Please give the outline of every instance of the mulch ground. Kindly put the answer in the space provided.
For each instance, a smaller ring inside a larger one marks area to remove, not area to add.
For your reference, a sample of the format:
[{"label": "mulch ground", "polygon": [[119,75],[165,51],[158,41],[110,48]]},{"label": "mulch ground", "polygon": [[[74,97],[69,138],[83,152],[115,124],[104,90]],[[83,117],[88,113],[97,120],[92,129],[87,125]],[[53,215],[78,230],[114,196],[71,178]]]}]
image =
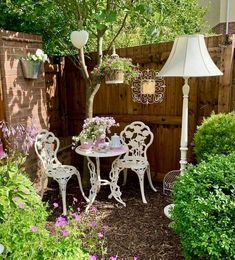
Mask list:
[{"label": "mulch ground", "polygon": [[[109,200],[108,197],[110,191],[107,186],[102,186],[100,191],[93,205],[97,208],[96,219],[109,226],[105,236],[108,238],[108,256],[118,256],[118,259],[129,260],[135,256],[140,260],[177,260],[184,259],[180,252],[179,239],[168,226],[170,222],[165,216],[163,211],[164,207],[170,203],[170,198],[162,193],[162,184],[155,184],[158,190],[156,193],[150,189],[146,179],[145,189],[145,193],[148,204],[143,204],[141,198],[138,180],[132,176],[127,181],[127,185],[121,188],[122,192],[122,199],[127,203],[126,207],[120,207],[114,199]],[[52,207],[53,202],[60,201],[57,182],[50,182],[48,191],[44,194],[44,200]],[[77,180],[72,178],[68,183],[67,192],[67,199],[68,205],[72,205],[73,197],[82,197],[77,184]],[[89,218],[89,215],[84,212],[86,204],[83,199],[79,202],[82,212],[82,216]],[[54,212],[50,219],[53,220],[63,212],[60,206]],[[89,190],[84,191],[88,194]]]}]

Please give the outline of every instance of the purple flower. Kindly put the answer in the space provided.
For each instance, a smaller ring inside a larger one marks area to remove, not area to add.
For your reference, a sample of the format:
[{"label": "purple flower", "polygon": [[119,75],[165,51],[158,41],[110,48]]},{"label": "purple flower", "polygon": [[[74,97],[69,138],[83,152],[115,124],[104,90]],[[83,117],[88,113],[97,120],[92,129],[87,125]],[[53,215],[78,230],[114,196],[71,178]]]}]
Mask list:
[{"label": "purple flower", "polygon": [[90,212],[96,213],[97,211],[97,209],[94,205],[90,210]]},{"label": "purple flower", "polygon": [[101,240],[104,236],[105,235],[101,232],[98,232],[98,236]]},{"label": "purple flower", "polygon": [[115,256],[112,256],[108,259],[111,260],[117,260],[119,259]]},{"label": "purple flower", "polygon": [[32,232],[36,232],[37,231],[37,227],[35,226],[31,226],[31,230]]},{"label": "purple flower", "polygon": [[102,227],[105,232],[108,228],[108,225],[104,224]]},{"label": "purple flower", "polygon": [[29,189],[25,188],[22,190],[25,194],[29,195],[27,194],[31,194],[30,193]]},{"label": "purple flower", "polygon": [[66,218],[59,216],[61,217],[58,217],[55,223],[55,226],[60,227],[60,226],[64,226],[67,222]]},{"label": "purple flower", "polygon": [[94,255],[90,255],[89,258],[89,260],[97,260],[97,257]]},{"label": "purple flower", "polygon": [[69,232],[65,229],[61,230],[62,237],[63,236],[68,236],[69,234]]},{"label": "purple flower", "polygon": [[92,221],[91,221],[90,225],[93,227],[97,226],[96,225],[96,221],[94,220]]},{"label": "purple flower", "polygon": [[17,203],[17,202],[19,199],[19,197],[14,197],[12,198],[13,202]]},{"label": "purple flower", "polygon": [[133,259],[134,260],[138,260],[138,259],[135,255]]},{"label": "purple flower", "polygon": [[19,203],[18,207],[22,209],[26,208],[25,207],[25,203]]},{"label": "purple flower", "polygon": [[76,213],[73,213],[72,216],[73,216],[75,220],[79,222],[81,220],[81,216]]},{"label": "purple flower", "polygon": [[78,207],[77,210],[79,213],[81,209]]},{"label": "purple flower", "polygon": [[55,202],[56,203],[53,203],[54,208],[56,208],[60,205],[59,204]]}]

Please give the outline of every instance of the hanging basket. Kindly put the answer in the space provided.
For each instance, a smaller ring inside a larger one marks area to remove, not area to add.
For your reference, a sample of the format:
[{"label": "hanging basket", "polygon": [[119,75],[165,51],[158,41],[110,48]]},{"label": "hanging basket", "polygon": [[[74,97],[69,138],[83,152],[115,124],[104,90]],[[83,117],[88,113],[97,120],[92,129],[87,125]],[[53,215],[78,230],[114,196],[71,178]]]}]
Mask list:
[{"label": "hanging basket", "polygon": [[105,83],[108,84],[120,84],[124,83],[124,72],[122,70],[116,69],[114,69],[109,72],[109,73],[105,75]]},{"label": "hanging basket", "polygon": [[21,64],[24,77],[24,78],[29,79],[37,79],[38,77],[39,72],[40,70],[41,62],[37,62],[26,60],[20,60]]}]

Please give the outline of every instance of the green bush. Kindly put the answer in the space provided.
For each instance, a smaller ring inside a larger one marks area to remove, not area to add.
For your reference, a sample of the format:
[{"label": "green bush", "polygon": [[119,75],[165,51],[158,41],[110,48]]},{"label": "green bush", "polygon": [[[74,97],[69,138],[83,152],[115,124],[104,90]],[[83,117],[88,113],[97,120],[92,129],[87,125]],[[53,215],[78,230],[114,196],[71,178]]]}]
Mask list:
[{"label": "green bush", "polygon": [[209,117],[205,119],[202,124],[198,127],[194,137],[194,142],[195,146],[194,150],[198,162],[203,161],[201,160],[206,160],[209,155],[222,154],[228,154],[235,151],[235,113],[230,113],[228,114],[213,114]]},{"label": "green bush", "polygon": [[173,222],[172,227],[176,233],[180,236],[183,253],[186,259],[235,259],[235,169],[235,152],[228,155],[220,155],[208,158],[208,162],[204,161],[196,166],[190,165],[185,172],[185,174],[178,177],[175,184],[172,194],[175,207],[171,210]]},{"label": "green bush", "polygon": [[[46,206],[42,203],[41,199],[34,190],[30,181],[12,160],[4,165],[0,165],[0,244],[4,245],[4,250],[0,258],[1,259],[17,260],[22,259],[53,259],[60,260],[79,259],[83,260],[88,259],[88,252],[83,248],[81,237],[81,232],[79,232],[79,226],[74,224],[75,220],[71,221],[72,224],[66,222],[66,230],[69,232],[67,235],[62,233],[62,229],[58,229],[55,234],[51,234],[46,228],[48,215]],[[97,248],[93,247],[92,254]],[[60,228],[65,228],[61,226]]]}]

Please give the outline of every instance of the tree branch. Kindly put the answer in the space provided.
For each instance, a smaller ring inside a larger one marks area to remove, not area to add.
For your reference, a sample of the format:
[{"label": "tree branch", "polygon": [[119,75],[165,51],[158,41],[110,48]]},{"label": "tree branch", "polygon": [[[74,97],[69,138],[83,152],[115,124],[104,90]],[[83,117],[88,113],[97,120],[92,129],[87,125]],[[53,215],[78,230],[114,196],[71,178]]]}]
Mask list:
[{"label": "tree branch", "polygon": [[115,41],[117,37],[118,37],[125,25],[127,17],[128,17],[128,13],[126,13],[121,25],[119,29],[114,37],[111,41],[108,47],[107,52],[110,50],[113,45],[113,44]]}]

